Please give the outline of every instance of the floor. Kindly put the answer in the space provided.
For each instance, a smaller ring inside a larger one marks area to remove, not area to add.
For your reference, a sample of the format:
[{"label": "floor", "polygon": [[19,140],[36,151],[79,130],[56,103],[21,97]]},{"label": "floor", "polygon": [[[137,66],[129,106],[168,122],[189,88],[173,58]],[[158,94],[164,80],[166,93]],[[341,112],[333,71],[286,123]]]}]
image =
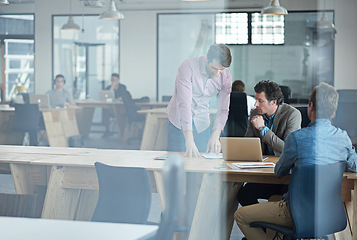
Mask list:
[{"label": "floor", "polygon": [[[140,142],[134,140],[129,143],[121,142],[120,139],[116,133],[113,133],[111,136],[103,137],[103,133],[104,129],[100,126],[92,127],[93,132],[91,132],[89,136],[85,141],[85,147],[93,148],[108,149],[123,149],[138,150],[140,147]],[[151,211],[148,220],[152,222],[159,222],[160,220],[161,208],[159,199],[158,194],[153,194]],[[15,193],[13,181],[11,175],[0,174],[0,192],[7,193]],[[235,222],[231,235],[230,240],[241,240],[244,236],[239,229]],[[332,239],[331,237],[328,239]]]}]

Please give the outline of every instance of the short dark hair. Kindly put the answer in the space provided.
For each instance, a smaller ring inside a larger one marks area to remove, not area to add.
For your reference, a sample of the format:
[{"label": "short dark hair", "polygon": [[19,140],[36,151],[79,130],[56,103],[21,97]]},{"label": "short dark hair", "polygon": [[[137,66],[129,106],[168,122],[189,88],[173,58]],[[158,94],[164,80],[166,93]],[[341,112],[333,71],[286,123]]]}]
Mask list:
[{"label": "short dark hair", "polygon": [[112,73],[112,75],[110,76],[115,77],[119,79],[120,78],[118,73]]},{"label": "short dark hair", "polygon": [[254,89],[256,93],[259,93],[264,92],[266,97],[269,102],[273,100],[275,100],[277,101],[277,105],[281,105],[283,103],[284,99],[282,92],[278,84],[274,82],[267,80],[263,80],[261,81],[255,85]]},{"label": "short dark hair", "polygon": [[207,53],[207,59],[208,63],[211,63],[213,60],[214,59],[220,64],[224,67],[226,68],[230,66],[231,62],[232,59],[230,50],[226,45],[222,44],[213,44],[215,45],[211,45]]},{"label": "short dark hair", "polygon": [[232,92],[244,92],[245,90],[245,84],[240,80],[235,80],[232,85]]},{"label": "short dark hair", "polygon": [[339,95],[333,86],[330,85],[326,83],[322,82],[317,86],[315,86],[310,95],[309,102],[312,102],[316,112],[316,116],[317,118],[332,119],[335,115],[337,109],[338,103]]},{"label": "short dark hair", "polygon": [[54,82],[55,82],[57,78],[63,78],[64,80],[64,84],[65,82],[65,78],[63,74],[57,74],[55,77]]}]

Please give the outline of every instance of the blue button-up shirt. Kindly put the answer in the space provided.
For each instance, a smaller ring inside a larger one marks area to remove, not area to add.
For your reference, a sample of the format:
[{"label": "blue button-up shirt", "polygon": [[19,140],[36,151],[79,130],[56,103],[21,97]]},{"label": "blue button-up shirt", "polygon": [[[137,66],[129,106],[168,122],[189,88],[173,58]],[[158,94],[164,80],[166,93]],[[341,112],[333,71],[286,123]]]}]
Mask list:
[{"label": "blue button-up shirt", "polygon": [[294,166],[300,165],[321,164],[328,164],[343,161],[347,162],[346,167],[347,171],[357,172],[357,154],[346,131],[340,129],[331,125],[331,122],[325,119],[317,119],[306,127],[291,133],[285,140],[284,148],[281,156],[275,168],[275,174],[278,176],[286,176]]}]

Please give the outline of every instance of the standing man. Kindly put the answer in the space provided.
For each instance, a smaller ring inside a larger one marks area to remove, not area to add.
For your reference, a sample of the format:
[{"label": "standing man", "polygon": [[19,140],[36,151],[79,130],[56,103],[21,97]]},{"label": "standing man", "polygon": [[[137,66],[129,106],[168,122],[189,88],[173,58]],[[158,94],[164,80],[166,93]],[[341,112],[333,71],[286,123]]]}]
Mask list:
[{"label": "standing man", "polygon": [[55,84],[55,89],[50,90],[45,94],[48,94],[50,99],[50,104],[52,108],[59,107],[66,107],[71,105],[75,105],[72,94],[64,88],[65,80],[64,76],[61,74],[56,75],[54,82]]},{"label": "standing man", "polygon": [[[228,116],[231,87],[231,76],[229,72],[226,68],[230,66],[231,62],[231,54],[229,48],[223,44],[215,44],[210,47],[206,56],[195,57],[185,60],[179,68],[175,83],[175,90],[167,109],[169,121],[168,130],[168,151],[186,151],[186,156],[191,157],[200,157],[199,152],[209,151],[218,154],[221,150],[219,139],[220,134],[225,125]],[[209,102],[212,96],[218,93],[218,99],[217,114],[212,133],[210,129]]]},{"label": "standing man", "polygon": [[[286,138],[283,152],[279,160],[274,169],[275,175],[279,177],[288,175],[295,166],[300,165],[320,165],[341,162],[346,162],[346,170],[356,172],[357,170],[357,155],[349,137],[345,131],[333,126],[330,121],[334,117],[338,103],[338,93],[333,87],[325,83],[322,83],[314,88],[310,96],[308,108],[308,116],[311,122],[307,127],[292,133]],[[261,240],[268,239],[263,230],[259,228],[251,228],[249,224],[252,222],[266,222],[285,226],[292,227],[293,223],[290,214],[288,197],[278,202],[266,202],[240,208],[236,212],[234,217],[238,225],[248,240]]]},{"label": "standing man", "polygon": [[[289,134],[299,129],[301,125],[301,115],[299,111],[290,105],[283,103],[284,98],[279,85],[274,82],[262,80],[254,88],[256,101],[255,105],[256,109],[252,111],[251,118],[246,135],[246,137],[260,137],[262,144],[262,150],[264,155],[274,155],[279,156],[282,152],[284,145],[284,141]],[[281,195],[287,191],[287,185],[267,184],[247,183],[238,191],[238,200],[241,205],[244,206],[258,203],[258,198],[267,199],[273,195]]]}]

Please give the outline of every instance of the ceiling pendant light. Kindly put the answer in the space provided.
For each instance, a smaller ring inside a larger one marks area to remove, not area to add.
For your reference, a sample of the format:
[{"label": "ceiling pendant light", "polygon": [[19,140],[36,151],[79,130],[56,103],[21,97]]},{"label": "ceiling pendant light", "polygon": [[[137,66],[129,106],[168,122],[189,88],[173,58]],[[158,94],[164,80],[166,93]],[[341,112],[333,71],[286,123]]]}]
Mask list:
[{"label": "ceiling pendant light", "polygon": [[0,5],[9,5],[9,1],[7,0],[0,0]]},{"label": "ceiling pendant light", "polygon": [[328,29],[335,30],[335,27],[333,23],[328,21],[327,14],[324,12],[321,17],[321,19],[314,24],[314,28],[319,29]]},{"label": "ceiling pendant light", "polygon": [[73,18],[73,16],[69,16],[67,23],[63,25],[61,29],[64,30],[78,30],[80,29],[79,25],[75,24]]},{"label": "ceiling pendant light", "polygon": [[70,0],[70,15],[66,24],[63,25],[61,29],[64,30],[78,30],[80,29],[79,25],[75,24],[74,21],[72,14],[72,6],[71,2],[73,1]]},{"label": "ceiling pendant light", "polygon": [[284,7],[280,6],[279,0],[271,0],[269,6],[266,7],[261,10],[261,14],[268,15],[288,15],[288,11]]},{"label": "ceiling pendant light", "polygon": [[109,4],[109,5],[108,9],[101,14],[99,18],[100,19],[118,19],[116,20],[124,19],[124,15],[120,12],[117,9],[114,0],[111,0]]}]

